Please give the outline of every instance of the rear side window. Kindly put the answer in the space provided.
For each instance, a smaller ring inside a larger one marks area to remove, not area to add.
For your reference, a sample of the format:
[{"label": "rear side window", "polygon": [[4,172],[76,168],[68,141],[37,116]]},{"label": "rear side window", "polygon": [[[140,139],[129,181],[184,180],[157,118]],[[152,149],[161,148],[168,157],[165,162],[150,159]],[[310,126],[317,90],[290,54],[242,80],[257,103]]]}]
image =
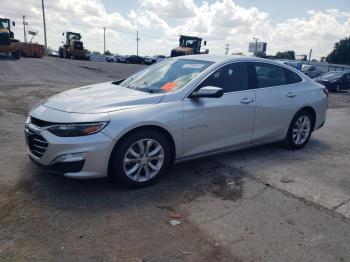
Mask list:
[{"label": "rear side window", "polygon": [[199,88],[206,86],[213,86],[223,88],[224,92],[225,93],[238,91],[247,90],[248,88],[248,70],[247,63],[241,62],[236,62],[238,63],[233,63],[222,67],[217,70],[213,73],[206,79],[202,82]]},{"label": "rear side window", "polygon": [[286,85],[287,81],[286,70],[282,67],[270,64],[262,63],[255,63],[254,62],[257,81],[257,88],[273,87],[274,86]]},{"label": "rear side window", "polygon": [[302,78],[297,74],[291,71],[292,70],[284,69],[286,70],[287,82],[289,84],[293,84],[297,83],[302,82]]}]

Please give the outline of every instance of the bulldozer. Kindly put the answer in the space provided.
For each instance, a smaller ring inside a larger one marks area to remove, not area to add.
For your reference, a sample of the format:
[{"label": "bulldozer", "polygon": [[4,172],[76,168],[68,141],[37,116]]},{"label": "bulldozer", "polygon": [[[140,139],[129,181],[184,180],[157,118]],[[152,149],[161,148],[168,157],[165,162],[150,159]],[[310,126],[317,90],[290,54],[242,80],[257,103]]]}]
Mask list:
[{"label": "bulldozer", "polygon": [[14,38],[14,34],[11,30],[11,25],[15,27],[15,22],[11,23],[10,19],[6,18],[0,18],[0,53],[4,53],[10,55],[15,59],[20,59],[20,51],[19,40],[15,39]]},{"label": "bulldozer", "polygon": [[68,32],[64,33],[62,33],[63,37],[65,34],[65,42],[62,42],[64,45],[59,48],[59,56],[60,58],[73,59],[80,59],[84,60],[88,59],[87,54],[87,49],[84,49],[83,42],[81,41],[81,37],[80,33]]},{"label": "bulldozer", "polygon": [[[180,35],[179,42],[179,46],[171,50],[171,57],[172,57],[197,54],[207,54],[209,53],[209,49],[205,49],[204,52],[201,52],[201,44],[203,40],[204,39],[196,37],[190,36]],[[206,46],[206,41],[203,42],[204,46]]]}]

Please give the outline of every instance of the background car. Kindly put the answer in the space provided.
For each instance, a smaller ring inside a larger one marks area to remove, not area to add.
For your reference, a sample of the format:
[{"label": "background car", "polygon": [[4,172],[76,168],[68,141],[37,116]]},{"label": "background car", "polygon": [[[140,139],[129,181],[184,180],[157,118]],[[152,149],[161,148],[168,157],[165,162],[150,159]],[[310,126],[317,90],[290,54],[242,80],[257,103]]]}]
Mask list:
[{"label": "background car", "polygon": [[125,63],[132,64],[143,64],[144,61],[142,57],[135,55],[129,55],[131,56],[127,56],[125,60],[127,62]]},{"label": "background car", "polygon": [[338,92],[341,90],[349,90],[350,88],[350,72],[344,71],[331,71],[326,73],[325,73],[321,76],[317,78],[313,79],[317,82],[323,85],[330,91],[334,92]]},{"label": "background car", "polygon": [[320,76],[322,75],[322,71],[319,70],[315,67],[317,66],[311,65],[302,65],[301,71],[306,75],[311,78],[315,78]]},{"label": "background car", "polygon": [[117,57],[113,55],[109,56],[107,56],[106,59],[107,62],[117,62]]},{"label": "background car", "polygon": [[143,57],[144,60],[144,64],[150,65],[156,63],[163,61],[166,59],[166,56],[162,55],[156,55],[154,56],[147,56]]},{"label": "background car", "polygon": [[156,62],[157,61],[155,61],[153,56],[144,56],[143,58],[144,64],[149,65],[150,65]]},{"label": "background car", "polygon": [[48,56],[55,57],[59,57],[59,52],[54,50],[48,50]]}]

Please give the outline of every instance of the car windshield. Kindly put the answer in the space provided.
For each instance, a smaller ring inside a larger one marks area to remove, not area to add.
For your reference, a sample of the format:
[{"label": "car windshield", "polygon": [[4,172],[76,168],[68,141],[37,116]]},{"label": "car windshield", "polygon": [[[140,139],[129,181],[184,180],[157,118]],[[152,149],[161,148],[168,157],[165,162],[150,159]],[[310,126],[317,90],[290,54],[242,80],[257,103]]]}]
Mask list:
[{"label": "car windshield", "polygon": [[155,65],[147,68],[125,80],[120,85],[128,88],[133,89],[140,91],[152,93],[164,93],[173,92],[179,90],[201,72],[212,64],[213,62],[190,59],[170,59]]},{"label": "car windshield", "polygon": [[341,77],[343,73],[344,72],[330,72],[323,74],[322,77]]}]

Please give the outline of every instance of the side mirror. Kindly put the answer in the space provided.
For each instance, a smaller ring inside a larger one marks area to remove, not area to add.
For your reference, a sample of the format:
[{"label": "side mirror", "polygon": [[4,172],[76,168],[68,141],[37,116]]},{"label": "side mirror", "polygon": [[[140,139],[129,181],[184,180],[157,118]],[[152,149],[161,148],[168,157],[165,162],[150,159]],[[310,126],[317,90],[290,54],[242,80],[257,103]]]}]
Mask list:
[{"label": "side mirror", "polygon": [[15,26],[16,25],[14,21],[12,22],[12,26]]},{"label": "side mirror", "polygon": [[62,33],[62,36],[64,36],[64,33]]},{"label": "side mirror", "polygon": [[189,97],[193,99],[202,98],[219,98],[223,96],[223,89],[218,87],[208,86],[206,86],[199,89],[199,90],[192,93]]},{"label": "side mirror", "polygon": [[204,44],[205,47],[207,43],[207,42],[205,39]]}]

